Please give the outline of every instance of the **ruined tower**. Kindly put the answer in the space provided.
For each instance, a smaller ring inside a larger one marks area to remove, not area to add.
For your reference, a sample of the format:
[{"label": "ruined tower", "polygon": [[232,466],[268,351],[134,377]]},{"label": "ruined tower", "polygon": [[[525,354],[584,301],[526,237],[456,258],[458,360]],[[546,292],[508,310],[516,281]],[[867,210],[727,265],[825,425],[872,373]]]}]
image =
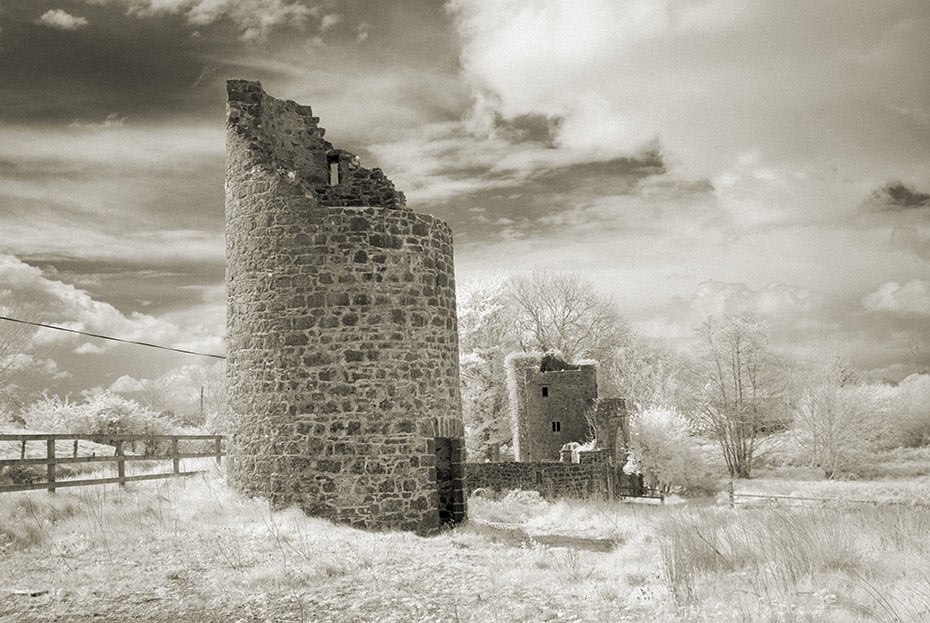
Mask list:
[{"label": "ruined tower", "polygon": [[560,448],[568,442],[584,442],[590,435],[589,411],[595,406],[597,395],[596,367],[593,363],[571,365],[551,355],[541,356],[514,353],[507,360],[508,383],[511,387],[511,407],[513,418],[515,459],[520,462],[558,460]]},{"label": "ruined tower", "polygon": [[271,499],[277,506],[297,505],[310,514],[362,527],[393,527],[428,532],[465,518],[463,475],[464,448],[458,376],[458,352],[451,230],[443,221],[406,209],[404,197],[378,169],[363,169],[354,155],[332,147],[309,107],[269,97],[257,81],[228,81],[226,190],[227,382],[233,428],[229,449],[228,479],[239,490]]}]

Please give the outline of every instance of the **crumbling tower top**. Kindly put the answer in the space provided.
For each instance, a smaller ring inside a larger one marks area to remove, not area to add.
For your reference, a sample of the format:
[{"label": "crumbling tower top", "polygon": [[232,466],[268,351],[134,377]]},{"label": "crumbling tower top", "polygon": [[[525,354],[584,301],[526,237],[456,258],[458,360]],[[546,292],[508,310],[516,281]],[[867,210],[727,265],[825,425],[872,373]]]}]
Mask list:
[{"label": "crumbling tower top", "polygon": [[311,107],[298,104],[290,100],[280,100],[266,95],[259,81],[229,80],[227,84],[227,127],[249,140],[252,159],[246,165],[252,167],[260,154],[269,170],[285,177],[302,193],[314,197],[321,206],[366,206],[405,209],[405,198],[379,168],[369,169],[361,167],[357,156],[345,150],[335,149],[332,144],[324,139],[325,129],[319,126],[319,118],[312,115]]}]

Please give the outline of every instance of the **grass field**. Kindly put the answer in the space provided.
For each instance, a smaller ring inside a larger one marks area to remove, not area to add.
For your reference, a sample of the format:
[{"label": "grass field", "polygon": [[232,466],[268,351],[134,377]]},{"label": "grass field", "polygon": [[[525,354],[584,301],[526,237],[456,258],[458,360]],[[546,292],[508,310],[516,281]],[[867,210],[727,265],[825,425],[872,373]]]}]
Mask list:
[{"label": "grass field", "polygon": [[[622,621],[907,622],[930,621],[930,514],[927,509],[902,505],[825,505],[729,507],[708,501],[664,505],[589,501],[547,502],[530,493],[514,493],[502,499],[471,498],[467,525],[430,538],[395,532],[364,532],[309,518],[294,509],[273,513],[263,501],[243,499],[225,487],[219,472],[207,476],[118,487],[95,487],[63,491],[51,497],[43,492],[0,495],[0,621],[277,621]],[[930,498],[930,479],[919,477],[911,480],[912,493]],[[859,483],[856,497],[882,491],[882,483]]]}]

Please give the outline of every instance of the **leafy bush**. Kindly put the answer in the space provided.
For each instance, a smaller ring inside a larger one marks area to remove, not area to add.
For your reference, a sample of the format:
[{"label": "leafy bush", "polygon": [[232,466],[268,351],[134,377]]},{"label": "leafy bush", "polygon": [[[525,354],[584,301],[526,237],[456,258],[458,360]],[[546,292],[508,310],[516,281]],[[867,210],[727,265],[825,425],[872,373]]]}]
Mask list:
[{"label": "leafy bush", "polygon": [[711,491],[715,488],[696,442],[690,435],[690,426],[686,419],[674,409],[666,406],[654,406],[634,413],[630,419],[630,439],[628,461],[623,470],[628,474],[642,473],[647,486],[668,492],[675,486],[685,492],[702,493]]},{"label": "leafy bush", "polygon": [[[26,408],[21,414],[29,429],[47,432],[68,433],[106,436],[111,435],[162,435],[174,433],[172,422],[160,417],[157,413],[145,409],[134,401],[123,398],[110,392],[103,392],[92,395],[83,403],[73,403],[66,399],[47,396]],[[155,452],[155,448],[150,444],[144,444],[147,453]]]},{"label": "leafy bush", "polygon": [[794,431],[797,444],[807,459],[808,464],[824,469],[825,475],[829,478],[845,475],[863,463],[882,443],[882,439],[887,436],[883,429],[886,419],[875,416],[882,411],[882,386],[856,385],[843,386],[839,380],[839,372],[831,370],[809,388],[801,398],[795,417]]},{"label": "leafy bush", "polygon": [[915,448],[930,445],[930,375],[924,374],[912,374],[906,378],[899,384],[890,400],[890,411],[892,427],[890,433],[892,446],[897,447]]}]

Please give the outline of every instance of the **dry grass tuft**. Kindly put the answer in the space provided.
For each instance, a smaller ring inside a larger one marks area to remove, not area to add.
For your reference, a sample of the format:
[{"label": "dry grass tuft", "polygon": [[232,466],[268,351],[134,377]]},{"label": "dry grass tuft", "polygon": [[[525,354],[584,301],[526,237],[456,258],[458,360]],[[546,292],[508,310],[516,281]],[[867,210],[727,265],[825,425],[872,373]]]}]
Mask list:
[{"label": "dry grass tuft", "polygon": [[[898,506],[864,507],[720,509],[678,512],[661,521],[657,529],[665,579],[680,609],[694,613],[706,611],[707,604],[716,601],[742,612],[751,607],[757,611],[751,620],[822,620],[863,621],[867,620],[920,621],[930,614],[926,577],[914,570],[927,568],[930,561],[924,536],[930,520],[925,512]],[[926,610],[920,615],[902,615],[891,605],[915,602]],[[889,598],[886,605],[878,596]]]}]

